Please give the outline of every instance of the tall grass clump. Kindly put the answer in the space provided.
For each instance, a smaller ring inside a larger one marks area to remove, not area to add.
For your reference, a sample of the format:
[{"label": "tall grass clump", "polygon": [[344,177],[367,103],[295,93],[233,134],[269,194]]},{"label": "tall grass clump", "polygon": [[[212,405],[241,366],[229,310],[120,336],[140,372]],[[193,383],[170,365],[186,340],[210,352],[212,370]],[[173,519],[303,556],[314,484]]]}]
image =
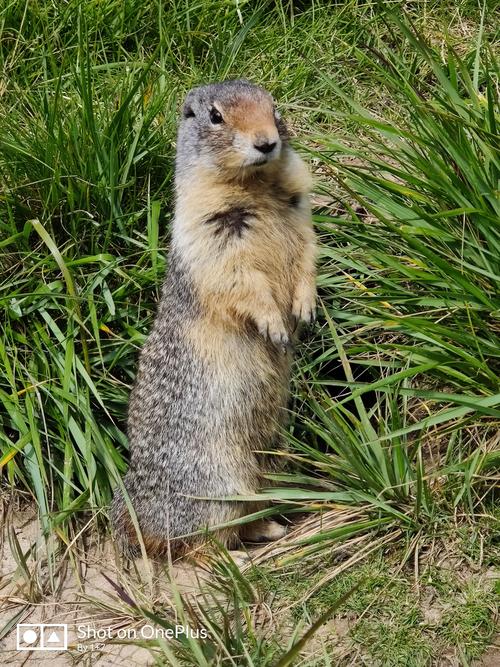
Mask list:
[{"label": "tall grass clump", "polygon": [[315,217],[321,240],[320,294],[323,307],[322,335],[310,342],[310,355],[301,366],[304,381],[300,385],[301,411],[291,443],[294,456],[308,473],[307,482],[323,490],[306,492],[310,500],[359,504],[405,528],[430,534],[457,510],[471,519],[491,503],[499,468],[500,274],[499,121],[498,64],[494,53],[479,39],[472,57],[460,57],[450,48],[444,59],[407,25],[393,18],[390,25],[405,39],[405,57],[383,45],[358,52],[390,104],[402,107],[397,121],[388,113],[375,113],[348,96],[330,79],[331,90],[346,106],[346,111],[335,116],[346,118],[355,130],[346,142],[327,134],[316,137],[320,147],[312,151],[338,189],[325,182],[323,191],[331,197],[331,206]]},{"label": "tall grass clump", "polygon": [[[109,503],[114,482],[127,468],[125,413],[138,351],[151,325],[168,244],[176,116],[184,91],[202,81],[244,76],[263,82],[282,102],[294,128],[308,133],[302,146],[318,169],[318,183],[332,204],[315,212],[320,245],[321,323],[298,364],[293,406],[301,411],[290,427],[291,454],[301,470],[284,478],[296,487],[273,491],[276,498],[303,503],[312,499],[311,509],[338,502],[376,511],[363,527],[396,521],[412,530],[447,513],[464,501],[474,512],[497,466],[499,318],[498,145],[498,64],[486,41],[483,23],[472,55],[440,54],[405,24],[389,20],[377,3],[316,3],[306,11],[291,3],[154,3],[74,0],[58,4],[12,2],[1,10],[0,210],[1,286],[0,358],[5,371],[0,379],[0,467],[6,487],[21,489],[37,501],[46,535],[56,527],[62,536],[82,509],[100,510]],[[361,101],[370,89],[374,94],[370,111]]]}]

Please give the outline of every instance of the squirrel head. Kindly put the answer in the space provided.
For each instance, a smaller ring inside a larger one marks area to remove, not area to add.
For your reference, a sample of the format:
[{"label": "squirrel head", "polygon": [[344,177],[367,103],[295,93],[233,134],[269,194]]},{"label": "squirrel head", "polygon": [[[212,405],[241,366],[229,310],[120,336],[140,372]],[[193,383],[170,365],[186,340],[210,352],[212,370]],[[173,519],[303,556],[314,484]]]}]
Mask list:
[{"label": "squirrel head", "polygon": [[280,158],[283,145],[287,139],[286,127],[275,107],[272,96],[264,89],[245,80],[233,80],[194,88],[188,94],[184,103],[177,141],[177,167],[182,170],[195,165],[202,165],[208,168],[215,168],[221,174],[243,176],[245,172],[252,173],[263,168]]}]

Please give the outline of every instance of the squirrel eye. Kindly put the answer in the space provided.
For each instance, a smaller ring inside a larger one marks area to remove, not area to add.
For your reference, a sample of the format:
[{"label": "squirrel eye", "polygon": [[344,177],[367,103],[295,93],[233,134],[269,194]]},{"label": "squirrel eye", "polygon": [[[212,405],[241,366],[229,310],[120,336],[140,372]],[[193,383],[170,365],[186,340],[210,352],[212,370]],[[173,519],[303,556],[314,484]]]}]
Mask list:
[{"label": "squirrel eye", "polygon": [[214,107],[212,107],[209,112],[210,116],[210,121],[211,119],[212,124],[220,124],[223,122],[223,118],[220,112]]},{"label": "squirrel eye", "polygon": [[184,117],[187,118],[195,117],[195,114],[192,108],[190,107],[186,107],[184,113]]}]

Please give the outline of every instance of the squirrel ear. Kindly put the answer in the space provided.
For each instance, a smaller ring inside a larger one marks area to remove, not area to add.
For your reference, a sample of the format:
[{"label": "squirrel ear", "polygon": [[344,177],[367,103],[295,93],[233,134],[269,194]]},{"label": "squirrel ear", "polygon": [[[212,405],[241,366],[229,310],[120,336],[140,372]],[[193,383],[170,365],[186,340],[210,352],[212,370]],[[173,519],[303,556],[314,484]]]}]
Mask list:
[{"label": "squirrel ear", "polygon": [[196,96],[194,93],[195,89],[191,89],[188,93],[184,101],[182,112],[184,118],[188,118],[195,117],[195,113],[193,108],[196,101]]},{"label": "squirrel ear", "polygon": [[286,141],[287,140],[289,136],[287,127],[283,119],[281,117],[275,119],[275,123],[278,130],[278,133],[281,139]]}]

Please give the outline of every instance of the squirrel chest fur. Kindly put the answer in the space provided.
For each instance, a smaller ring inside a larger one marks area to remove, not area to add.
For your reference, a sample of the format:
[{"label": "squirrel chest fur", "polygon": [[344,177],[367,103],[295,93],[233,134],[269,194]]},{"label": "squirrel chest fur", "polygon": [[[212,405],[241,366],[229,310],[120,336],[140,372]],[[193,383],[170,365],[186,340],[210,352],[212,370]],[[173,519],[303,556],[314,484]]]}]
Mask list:
[{"label": "squirrel chest fur", "polygon": [[[297,320],[311,321],[315,307],[315,243],[308,198],[310,179],[306,166],[288,144],[284,123],[276,112],[270,94],[242,79],[193,89],[187,96],[178,133],[176,167],[176,204],[168,271],[153,329],[141,353],[136,382],[130,399],[128,425],[131,461],[124,483],[137,518],[145,546],[152,553],[164,551],[168,545],[177,553],[204,542],[203,530],[238,518],[260,507],[223,499],[228,496],[253,494],[266,484],[264,476],[273,464],[264,453],[279,449],[280,427],[285,423],[293,339]],[[116,491],[111,512],[115,530],[125,550],[131,552],[139,540],[121,491]],[[284,530],[275,521],[257,521],[242,531],[235,528],[218,529],[217,537],[231,547],[240,537],[259,540],[279,537]]]}]

